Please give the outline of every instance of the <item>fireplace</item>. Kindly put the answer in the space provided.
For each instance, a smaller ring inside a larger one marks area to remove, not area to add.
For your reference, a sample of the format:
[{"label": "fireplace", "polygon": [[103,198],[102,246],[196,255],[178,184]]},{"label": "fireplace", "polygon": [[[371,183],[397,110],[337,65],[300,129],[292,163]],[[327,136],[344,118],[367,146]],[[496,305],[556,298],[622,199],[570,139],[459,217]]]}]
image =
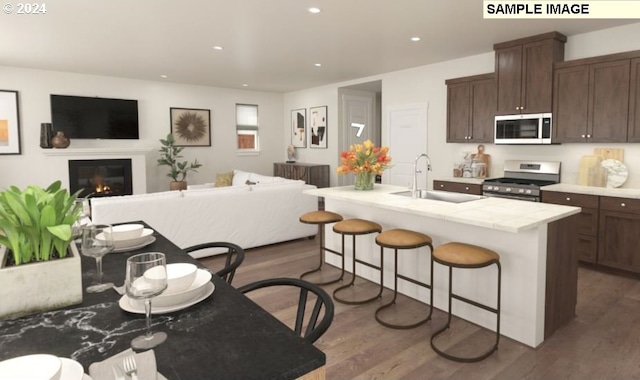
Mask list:
[{"label": "fireplace", "polygon": [[132,159],[93,159],[89,160],[69,160],[69,189],[71,193],[82,190],[78,197],[96,197],[105,196],[128,195],[133,194],[132,183]]}]

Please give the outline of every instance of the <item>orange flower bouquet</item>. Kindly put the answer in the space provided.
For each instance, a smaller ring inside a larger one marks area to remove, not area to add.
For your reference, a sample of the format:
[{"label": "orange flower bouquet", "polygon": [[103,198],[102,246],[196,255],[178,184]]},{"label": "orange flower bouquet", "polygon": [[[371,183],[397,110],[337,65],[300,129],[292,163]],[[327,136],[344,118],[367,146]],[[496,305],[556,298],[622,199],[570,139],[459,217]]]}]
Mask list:
[{"label": "orange flower bouquet", "polygon": [[376,175],[382,174],[385,169],[390,168],[391,157],[388,155],[389,147],[376,147],[369,139],[362,144],[351,145],[349,151],[343,151],[341,154],[341,163],[337,170],[338,174],[346,175],[350,172],[354,173],[356,178],[355,185],[355,190],[372,190]]}]

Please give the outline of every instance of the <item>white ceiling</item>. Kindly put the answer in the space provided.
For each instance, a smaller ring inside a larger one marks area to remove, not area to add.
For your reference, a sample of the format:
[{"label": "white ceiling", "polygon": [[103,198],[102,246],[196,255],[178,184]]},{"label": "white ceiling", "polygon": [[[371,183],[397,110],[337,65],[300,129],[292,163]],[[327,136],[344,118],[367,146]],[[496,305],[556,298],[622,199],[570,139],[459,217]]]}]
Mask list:
[{"label": "white ceiling", "polygon": [[[636,20],[486,20],[482,18],[482,0],[55,0],[45,2],[47,13],[43,15],[0,14],[0,65],[202,85],[279,92],[286,92],[354,79],[491,51],[494,43],[556,30],[568,36],[638,21]],[[315,15],[306,12],[311,5],[321,8],[323,13]],[[410,42],[410,36],[421,36],[421,42]],[[221,45],[225,50],[215,51],[213,45]]]}]

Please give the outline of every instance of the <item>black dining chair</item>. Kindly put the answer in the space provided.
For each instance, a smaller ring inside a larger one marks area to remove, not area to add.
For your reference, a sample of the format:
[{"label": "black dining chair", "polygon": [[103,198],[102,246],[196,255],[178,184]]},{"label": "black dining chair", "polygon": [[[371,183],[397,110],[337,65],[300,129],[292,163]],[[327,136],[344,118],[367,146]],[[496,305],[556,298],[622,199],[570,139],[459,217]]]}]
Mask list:
[{"label": "black dining chair", "polygon": [[231,284],[235,274],[236,269],[240,266],[244,259],[244,250],[236,244],[225,242],[209,242],[188,247],[183,250],[187,253],[190,253],[196,251],[206,249],[226,249],[225,267],[214,273],[224,279],[229,284]]},{"label": "black dining chair", "polygon": [[[321,288],[307,281],[295,278],[273,278],[257,281],[243,286],[237,289],[243,293],[247,293],[259,289],[278,286],[299,288],[299,293],[295,324],[293,330],[309,342],[313,343],[325,333],[331,324],[334,316],[334,305],[330,296]],[[311,313],[305,312],[310,292],[312,295],[310,301],[315,300]],[[318,323],[321,310],[324,306],[324,312],[322,317]],[[306,315],[308,318],[303,334],[303,329]]]}]

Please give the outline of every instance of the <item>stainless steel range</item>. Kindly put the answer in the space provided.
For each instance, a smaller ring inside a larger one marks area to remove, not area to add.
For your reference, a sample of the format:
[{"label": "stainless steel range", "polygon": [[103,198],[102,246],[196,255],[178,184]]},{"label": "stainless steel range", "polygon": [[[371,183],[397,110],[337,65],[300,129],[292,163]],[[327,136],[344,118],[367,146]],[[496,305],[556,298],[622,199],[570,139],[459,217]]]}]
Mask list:
[{"label": "stainless steel range", "polygon": [[483,182],[483,196],[499,197],[524,200],[529,201],[540,202],[540,187],[548,185],[555,184],[560,182],[560,162],[537,161],[506,160],[504,167],[504,173],[505,177],[492,179],[488,179]]}]

